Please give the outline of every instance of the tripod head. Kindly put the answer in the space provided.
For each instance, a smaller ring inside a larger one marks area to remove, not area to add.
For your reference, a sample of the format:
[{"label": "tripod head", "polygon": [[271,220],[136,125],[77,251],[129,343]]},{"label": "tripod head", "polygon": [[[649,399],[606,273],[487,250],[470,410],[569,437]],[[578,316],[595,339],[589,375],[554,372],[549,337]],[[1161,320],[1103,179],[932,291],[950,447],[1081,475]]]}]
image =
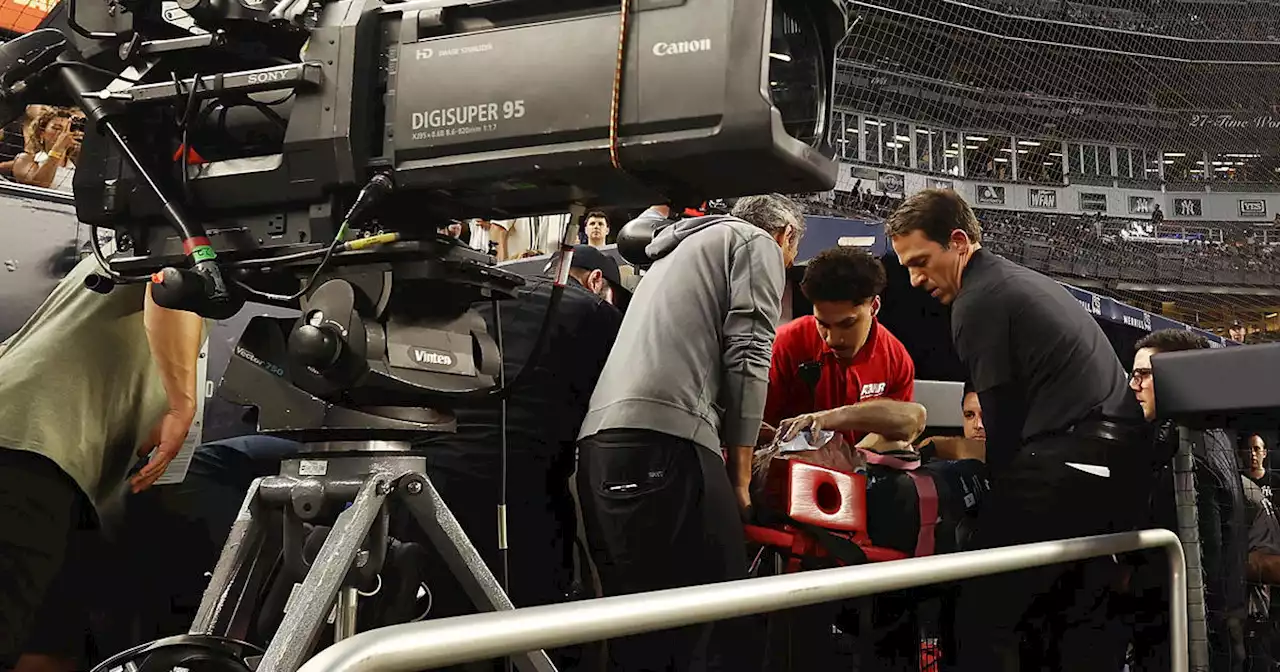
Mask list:
[{"label": "tripod head", "polygon": [[248,324],[224,375],[221,394],[232,402],[257,407],[260,431],[302,442],[355,441],[412,441],[433,433],[454,431],[453,417],[445,410],[462,399],[486,396],[497,387],[501,356],[482,319],[470,308],[477,300],[513,297],[522,279],[486,264],[488,257],[445,240],[398,243],[372,251],[365,257],[327,273],[303,301],[299,319],[256,317]]}]

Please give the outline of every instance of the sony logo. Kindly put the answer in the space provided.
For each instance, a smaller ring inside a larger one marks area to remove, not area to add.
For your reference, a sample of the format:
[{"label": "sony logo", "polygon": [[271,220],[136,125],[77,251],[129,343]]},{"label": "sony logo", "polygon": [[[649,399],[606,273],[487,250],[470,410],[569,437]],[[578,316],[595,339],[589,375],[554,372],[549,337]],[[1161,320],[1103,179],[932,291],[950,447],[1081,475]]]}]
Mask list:
[{"label": "sony logo", "polygon": [[652,49],[653,54],[660,57],[683,54],[708,51],[712,50],[712,44],[710,38],[701,38],[701,39],[673,42],[659,42],[654,45]]},{"label": "sony logo", "polygon": [[271,71],[269,72],[256,73],[247,75],[247,80],[249,84],[260,83],[266,83],[284,80],[287,76],[285,72],[281,71]]}]

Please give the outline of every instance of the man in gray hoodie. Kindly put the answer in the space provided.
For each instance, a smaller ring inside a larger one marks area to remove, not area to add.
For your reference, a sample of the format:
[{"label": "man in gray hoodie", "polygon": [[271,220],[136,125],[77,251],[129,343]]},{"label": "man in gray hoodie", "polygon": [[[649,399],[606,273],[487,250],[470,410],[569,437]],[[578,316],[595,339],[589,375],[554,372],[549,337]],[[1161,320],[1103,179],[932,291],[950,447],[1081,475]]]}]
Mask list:
[{"label": "man in gray hoodie", "polygon": [[[635,292],[615,343],[592,396],[579,438],[578,483],[586,535],[606,596],[746,578],[747,571],[741,515],[749,508],[750,459],[761,427],[775,328],[779,318],[786,268],[795,258],[805,224],[800,206],[782,195],[739,198],[731,216],[706,216],[661,223],[644,253],[654,262]],[[747,670],[748,640],[728,634],[737,624],[721,624],[696,626],[611,641],[610,671]],[[667,216],[656,207],[640,217],[660,222]]]}]

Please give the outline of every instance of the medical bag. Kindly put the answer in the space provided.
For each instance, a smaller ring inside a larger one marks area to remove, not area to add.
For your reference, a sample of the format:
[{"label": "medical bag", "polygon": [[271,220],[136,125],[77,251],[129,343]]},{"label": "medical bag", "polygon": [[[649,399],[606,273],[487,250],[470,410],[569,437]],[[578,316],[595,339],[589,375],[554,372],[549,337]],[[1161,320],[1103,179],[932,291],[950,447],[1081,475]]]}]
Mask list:
[{"label": "medical bag", "polygon": [[892,549],[918,557],[963,550],[972,531],[978,508],[988,489],[984,463],[977,460],[942,460],[922,462],[916,453],[900,451],[880,454],[865,451],[867,488],[866,499],[867,535],[874,546]]},{"label": "medical bag", "polygon": [[859,449],[857,471],[846,471],[808,462],[804,456],[773,457],[765,470],[756,516],[759,526],[747,526],[749,540],[776,549],[789,559],[785,571],[830,566],[855,564],[962,551],[988,487],[982,462],[975,460],[921,462],[915,452],[876,453]]}]

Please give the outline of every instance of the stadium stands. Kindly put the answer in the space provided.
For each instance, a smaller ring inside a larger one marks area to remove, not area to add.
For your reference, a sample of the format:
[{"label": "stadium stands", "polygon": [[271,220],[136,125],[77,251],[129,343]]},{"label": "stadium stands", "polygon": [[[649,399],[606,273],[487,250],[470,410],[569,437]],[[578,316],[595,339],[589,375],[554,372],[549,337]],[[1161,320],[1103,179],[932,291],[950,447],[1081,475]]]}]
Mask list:
[{"label": "stadium stands", "polygon": [[834,91],[836,114],[828,137],[846,166],[835,192],[810,197],[809,208],[816,214],[883,219],[904,196],[929,187],[954,188],[979,209],[991,249],[1060,280],[1223,335],[1234,327],[1252,342],[1280,334],[1280,104],[1280,0],[1211,3],[1177,0],[936,0],[859,0],[852,4],[859,20],[842,46]]}]

